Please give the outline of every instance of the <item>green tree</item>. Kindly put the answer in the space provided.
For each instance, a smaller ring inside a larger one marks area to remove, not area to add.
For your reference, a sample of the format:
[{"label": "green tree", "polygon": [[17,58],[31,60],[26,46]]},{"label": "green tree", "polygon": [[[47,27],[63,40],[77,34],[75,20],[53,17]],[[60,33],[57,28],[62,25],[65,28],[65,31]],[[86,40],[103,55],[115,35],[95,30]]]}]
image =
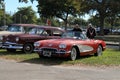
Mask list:
[{"label": "green tree", "polygon": [[37,18],[35,14],[35,11],[32,10],[31,6],[27,7],[18,8],[18,11],[13,15],[13,19],[14,23],[36,23],[37,22]]},{"label": "green tree", "polygon": [[4,0],[0,0],[0,4],[4,2]]},{"label": "green tree", "polygon": [[[40,16],[44,17],[49,18],[53,16],[55,16],[62,19],[65,22],[66,26],[68,22],[67,22],[69,14],[70,15],[75,15],[73,16],[78,15],[79,17],[79,15],[87,13],[91,14],[95,12],[96,12],[96,13],[95,17],[99,19],[100,32],[102,36],[103,35],[104,21],[106,17],[110,17],[112,12],[113,13],[116,15],[118,15],[119,18],[120,16],[120,10],[119,3],[120,5],[120,0],[37,0],[35,1],[38,1],[38,11],[40,15]],[[27,2],[28,0],[18,0],[21,2]],[[32,3],[34,0],[30,0]],[[114,16],[113,14],[112,16]]]},{"label": "green tree", "polygon": [[115,10],[116,15],[119,10],[119,8],[120,0],[82,0],[82,5],[81,3],[82,9],[80,9],[84,12],[87,12],[94,13],[95,10],[96,12],[96,16],[99,17],[100,25],[100,31],[101,35],[103,35],[104,21],[107,16],[109,16],[109,12],[110,13],[114,12],[112,11]]},{"label": "green tree", "polygon": [[75,7],[75,5],[78,3],[76,3],[72,0],[38,0],[38,12],[42,18],[43,17],[47,18],[56,17],[62,19],[65,23],[65,29],[67,29],[68,17],[70,15],[74,15],[75,17],[77,10]]},{"label": "green tree", "polygon": [[[27,3],[29,1],[27,0],[19,0],[19,2],[23,2]],[[33,0],[29,0],[32,2],[33,2]]]},{"label": "green tree", "polygon": [[1,8],[0,10],[0,26],[2,26],[7,25],[12,23],[12,16],[10,14],[4,13],[4,12]]},{"label": "green tree", "polygon": [[[47,18],[52,19],[54,17],[56,17],[62,19],[65,23],[65,29],[67,29],[68,17],[70,15],[74,15],[75,16],[77,11],[79,10],[79,5],[78,0],[37,0],[35,1],[38,1],[38,6],[37,4],[38,9],[38,13],[39,13],[41,17],[43,17],[47,19]],[[19,0],[19,2],[25,2],[29,1],[29,0]],[[32,3],[34,0],[30,0]]]},{"label": "green tree", "polygon": [[96,16],[91,16],[89,20],[88,18],[88,23],[92,23],[93,25],[98,26],[100,25],[99,18]]}]

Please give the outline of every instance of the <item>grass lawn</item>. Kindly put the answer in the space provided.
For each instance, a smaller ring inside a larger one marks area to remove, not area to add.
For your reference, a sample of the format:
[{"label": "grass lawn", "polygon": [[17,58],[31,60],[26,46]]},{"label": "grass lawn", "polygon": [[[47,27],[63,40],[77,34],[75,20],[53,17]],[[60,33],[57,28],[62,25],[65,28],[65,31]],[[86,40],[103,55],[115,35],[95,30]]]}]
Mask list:
[{"label": "grass lawn", "polygon": [[35,53],[29,54],[25,54],[20,51],[18,51],[14,53],[7,52],[6,50],[2,50],[1,48],[0,53],[0,58],[6,59],[10,59],[15,60],[19,62],[24,62],[37,64],[50,65],[62,65],[60,64],[65,65],[82,65],[97,66],[120,66],[120,51],[112,49],[106,49],[103,53],[103,55],[98,57],[92,56],[87,56],[81,57],[81,58],[74,61],[68,60],[70,59],[60,58],[39,58],[37,54]]}]

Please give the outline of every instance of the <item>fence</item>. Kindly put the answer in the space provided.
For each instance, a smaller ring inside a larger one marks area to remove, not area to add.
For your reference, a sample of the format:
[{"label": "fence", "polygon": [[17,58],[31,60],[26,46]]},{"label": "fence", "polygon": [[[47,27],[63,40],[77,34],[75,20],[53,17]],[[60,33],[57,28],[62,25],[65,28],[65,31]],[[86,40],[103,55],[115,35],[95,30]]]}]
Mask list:
[{"label": "fence", "polygon": [[120,36],[110,35],[112,36],[96,36],[95,39],[100,39],[106,41],[106,43],[111,45],[115,45],[119,47],[119,51],[120,49]]}]

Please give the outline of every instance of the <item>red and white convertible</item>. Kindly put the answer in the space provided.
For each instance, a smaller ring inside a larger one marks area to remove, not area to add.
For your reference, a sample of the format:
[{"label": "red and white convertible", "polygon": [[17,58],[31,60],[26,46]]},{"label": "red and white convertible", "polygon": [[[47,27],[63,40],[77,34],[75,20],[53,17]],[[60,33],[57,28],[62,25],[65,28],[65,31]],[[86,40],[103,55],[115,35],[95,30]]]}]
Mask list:
[{"label": "red and white convertible", "polygon": [[76,60],[75,59],[80,57],[81,56],[90,55],[88,54],[93,54],[97,56],[103,55],[102,54],[102,50],[103,52],[106,48],[106,44],[103,40],[99,40],[89,39],[86,37],[86,35],[81,32],[77,31],[68,31],[63,34],[61,39],[56,39],[42,40],[41,42],[41,40],[34,43],[35,49],[34,51],[38,53],[39,57],[47,56],[48,57],[54,56],[63,57],[68,57],[72,60]]}]

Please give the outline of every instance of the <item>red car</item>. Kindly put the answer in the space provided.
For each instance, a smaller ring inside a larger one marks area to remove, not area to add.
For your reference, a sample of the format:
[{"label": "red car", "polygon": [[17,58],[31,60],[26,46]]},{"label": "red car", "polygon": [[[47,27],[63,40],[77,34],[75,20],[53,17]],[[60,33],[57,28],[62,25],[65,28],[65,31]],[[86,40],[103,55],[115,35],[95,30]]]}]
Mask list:
[{"label": "red car", "polygon": [[35,49],[34,51],[38,53],[39,57],[44,56],[50,57],[53,56],[64,57],[68,57],[72,59],[70,60],[75,60],[75,59],[80,57],[81,56],[90,55],[88,54],[93,54],[97,56],[103,55],[102,54],[102,50],[103,52],[106,48],[106,43],[104,41],[100,40],[88,39],[84,33],[77,31],[79,32],[75,31],[68,31],[63,34],[61,39],[53,39],[38,41],[34,43]]}]

